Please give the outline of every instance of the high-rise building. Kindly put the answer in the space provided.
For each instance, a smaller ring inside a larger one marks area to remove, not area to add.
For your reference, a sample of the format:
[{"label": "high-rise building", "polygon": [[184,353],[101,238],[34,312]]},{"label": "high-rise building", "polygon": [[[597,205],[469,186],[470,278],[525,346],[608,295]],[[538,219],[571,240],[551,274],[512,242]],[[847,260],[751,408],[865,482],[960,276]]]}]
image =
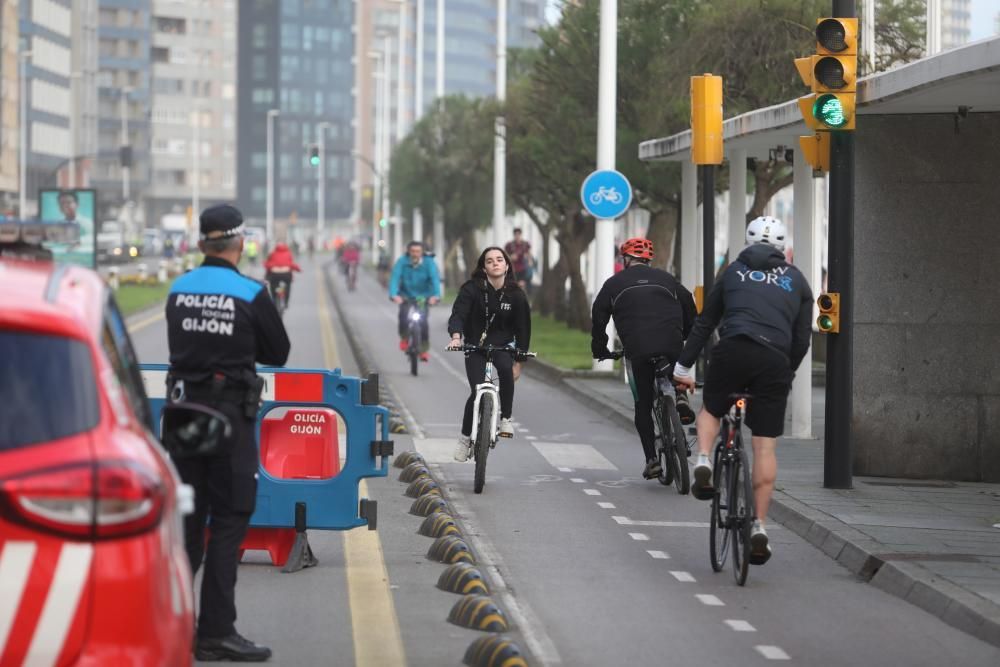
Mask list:
[{"label": "high-rise building", "polygon": [[[319,182],[324,182],[325,222],[328,227],[333,220],[348,218],[352,205],[350,185],[353,175],[352,147],[354,141],[352,128],[355,42],[353,32],[356,4],[350,0],[259,0],[239,3],[238,20],[237,195],[245,216],[252,222],[263,224],[266,218],[267,186],[267,142],[268,110],[277,110],[280,114],[273,118],[274,156],[274,213],[276,236],[285,236],[286,224],[312,229],[317,221]],[[325,152],[317,168],[310,163],[310,149],[318,144],[320,131],[324,133]]]},{"label": "high-rise building", "polygon": [[[150,0],[99,0],[98,151],[97,162],[92,181],[98,189],[98,214],[103,220],[115,215],[127,222],[142,222],[149,179],[150,121]],[[121,210],[125,202],[131,202],[130,210]],[[124,145],[130,147],[130,155],[121,149]]]},{"label": "high-rise building", "polygon": [[941,0],[941,45],[943,49],[948,49],[963,45],[969,41],[971,32],[970,25],[971,16],[970,9],[970,0]]},{"label": "high-rise building", "polygon": [[[375,164],[378,91],[375,82],[379,55],[391,50],[392,58],[388,68],[389,88],[390,144],[397,143],[397,85],[399,74],[399,0],[371,0],[358,4],[356,62],[356,150],[361,163]],[[496,95],[497,0],[447,0],[445,4],[445,26],[444,89],[446,95],[463,94],[475,97]],[[417,0],[405,0],[402,104],[403,134],[436,98],[437,0],[424,0],[423,45],[423,72],[420,83],[416,81],[417,39]],[[507,32],[508,48],[531,47],[538,44],[536,32],[545,22],[545,0],[509,0],[508,5]],[[361,193],[370,194],[374,178],[373,167],[359,164],[355,186],[356,201],[369,212],[366,198],[363,204]],[[415,95],[418,84],[422,94],[422,110],[416,110]]]},{"label": "high-rise building", "polygon": [[[78,113],[75,108],[86,95],[73,96],[74,79],[81,79],[79,88],[84,90],[87,78],[93,79],[93,71],[86,57],[89,47],[84,27],[92,25],[92,3],[82,2],[77,9],[79,16],[74,16],[72,0],[35,0],[18,3],[19,35],[14,41],[15,50],[25,54],[24,68],[26,83],[27,162],[25,183],[17,185],[26,190],[26,210],[21,212],[24,217],[37,214],[37,193],[39,189],[60,186],[60,175],[68,167],[71,157],[81,144],[72,139],[86,132],[86,127],[76,127],[75,119],[82,118],[84,109]],[[3,52],[6,57],[3,76],[5,83],[3,109],[7,108],[9,95],[18,103],[19,74],[22,70],[17,52],[10,61],[5,28]],[[12,18],[8,8],[3,14],[5,19]],[[4,119],[0,124],[5,127],[9,124]]]},{"label": "high-rise building", "polygon": [[19,124],[18,46],[19,28],[18,4],[17,0],[0,0],[0,214],[12,212],[16,205],[18,189]]},{"label": "high-rise building", "polygon": [[151,182],[148,192],[147,207],[152,224],[168,213],[182,213],[192,206],[192,221],[197,219],[197,209],[236,199],[236,0],[153,0],[152,35]]}]

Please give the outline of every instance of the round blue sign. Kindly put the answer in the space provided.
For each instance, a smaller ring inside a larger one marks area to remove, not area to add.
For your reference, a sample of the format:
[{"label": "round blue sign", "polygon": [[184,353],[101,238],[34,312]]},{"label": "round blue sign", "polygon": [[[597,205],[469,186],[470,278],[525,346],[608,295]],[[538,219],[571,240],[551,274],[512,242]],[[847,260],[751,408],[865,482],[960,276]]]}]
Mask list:
[{"label": "round blue sign", "polygon": [[597,219],[616,219],[622,215],[628,210],[632,199],[632,188],[625,176],[616,170],[599,170],[593,172],[585,179],[581,188],[581,198],[584,208]]}]

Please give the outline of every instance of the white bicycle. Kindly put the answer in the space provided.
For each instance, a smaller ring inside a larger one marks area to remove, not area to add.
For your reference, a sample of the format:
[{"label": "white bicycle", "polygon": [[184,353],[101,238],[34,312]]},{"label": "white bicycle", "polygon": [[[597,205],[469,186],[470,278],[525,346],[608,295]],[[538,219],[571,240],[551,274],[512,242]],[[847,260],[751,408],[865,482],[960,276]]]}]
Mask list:
[{"label": "white bicycle", "polygon": [[472,441],[472,452],[475,462],[474,493],[481,494],[485,484],[486,461],[490,450],[495,447],[499,434],[499,397],[498,380],[492,360],[494,353],[499,352],[510,354],[516,354],[520,357],[535,357],[536,353],[520,351],[510,347],[464,345],[457,348],[448,348],[452,351],[459,351],[464,353],[477,352],[483,354],[487,359],[484,381],[476,385],[476,393],[473,406]]},{"label": "white bicycle", "polygon": [[594,205],[598,205],[603,201],[607,201],[614,204],[619,204],[622,200],[622,194],[613,187],[602,187],[590,195],[590,202]]}]

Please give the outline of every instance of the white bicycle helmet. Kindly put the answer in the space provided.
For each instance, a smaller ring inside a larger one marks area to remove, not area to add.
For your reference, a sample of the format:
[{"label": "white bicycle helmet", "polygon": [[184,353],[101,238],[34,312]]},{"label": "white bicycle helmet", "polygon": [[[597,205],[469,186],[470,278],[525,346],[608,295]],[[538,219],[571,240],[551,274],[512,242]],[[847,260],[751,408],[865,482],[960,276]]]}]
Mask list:
[{"label": "white bicycle helmet", "polygon": [[781,251],[784,251],[787,233],[786,225],[776,218],[769,216],[762,216],[756,218],[749,223],[746,230],[746,241],[748,245],[762,242],[771,245]]}]

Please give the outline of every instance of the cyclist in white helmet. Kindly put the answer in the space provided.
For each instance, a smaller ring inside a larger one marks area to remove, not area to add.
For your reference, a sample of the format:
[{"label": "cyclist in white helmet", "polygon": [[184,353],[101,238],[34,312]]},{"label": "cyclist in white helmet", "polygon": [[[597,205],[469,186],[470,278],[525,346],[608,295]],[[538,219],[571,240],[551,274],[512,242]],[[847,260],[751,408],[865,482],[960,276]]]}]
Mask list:
[{"label": "cyclist in white helmet", "polygon": [[732,405],[731,394],[744,392],[752,395],[746,421],[751,430],[754,455],[752,475],[757,518],[751,530],[751,564],[764,564],[771,554],[764,525],[774,485],[777,467],[775,452],[777,439],[783,432],[786,402],[794,374],[808,351],[811,333],[812,295],[806,279],[797,268],[787,263],[784,253],[787,231],[782,221],[763,215],[751,221],[746,230],[747,246],[716,282],[686,342],[675,369],[675,381],[690,388],[694,386],[691,368],[712,332],[718,326],[720,341],[712,351],[705,381],[702,409],[697,419],[699,453],[694,471],[692,494],[701,499],[711,498],[712,472],[711,449],[720,429],[720,421]]}]

